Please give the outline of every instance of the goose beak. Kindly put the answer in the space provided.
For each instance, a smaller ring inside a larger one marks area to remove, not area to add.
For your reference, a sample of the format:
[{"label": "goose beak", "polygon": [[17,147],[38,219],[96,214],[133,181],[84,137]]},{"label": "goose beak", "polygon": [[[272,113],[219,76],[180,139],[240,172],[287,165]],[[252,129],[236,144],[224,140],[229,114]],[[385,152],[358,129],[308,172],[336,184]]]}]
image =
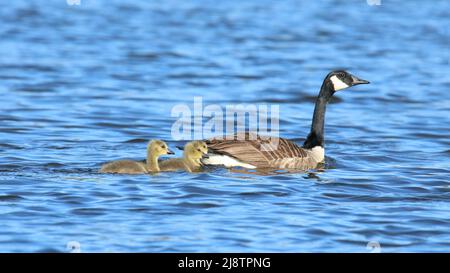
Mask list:
[{"label": "goose beak", "polygon": [[167,150],[167,154],[173,155],[174,154],[175,154],[172,150],[168,149]]},{"label": "goose beak", "polygon": [[352,79],[352,86],[360,84],[369,84],[370,82],[366,80],[361,79],[353,75],[351,75]]}]

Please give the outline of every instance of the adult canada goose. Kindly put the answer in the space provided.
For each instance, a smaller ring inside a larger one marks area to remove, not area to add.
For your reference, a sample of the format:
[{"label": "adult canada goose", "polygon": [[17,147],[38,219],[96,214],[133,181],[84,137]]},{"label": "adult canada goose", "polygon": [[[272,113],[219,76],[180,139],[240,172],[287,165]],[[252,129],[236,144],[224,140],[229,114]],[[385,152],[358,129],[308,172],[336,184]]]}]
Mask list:
[{"label": "adult canada goose", "polygon": [[132,174],[139,174],[153,172],[159,172],[160,170],[158,163],[159,156],[167,154],[174,154],[168,147],[164,141],[158,140],[151,140],[147,146],[147,156],[146,161],[119,160],[107,163],[102,166],[99,172],[102,173],[109,173]]},{"label": "adult canada goose", "polygon": [[210,152],[209,157],[201,161],[206,165],[223,165],[227,167],[233,167],[238,166],[246,168],[298,169],[305,170],[315,168],[317,164],[323,161],[325,152],[324,147],[324,124],[326,105],[335,92],[353,86],[360,84],[368,84],[368,81],[360,79],[353,75],[345,71],[331,71],[325,78],[321,87],[320,92],[316,100],[311,129],[302,147],[293,142],[283,138],[271,138],[270,140],[253,135],[245,134],[245,138],[240,135],[235,135],[234,137],[222,139],[211,139],[206,141]]},{"label": "adult canada goose", "polygon": [[194,141],[187,143],[184,147],[183,158],[168,159],[160,162],[159,164],[161,171],[174,171],[183,169],[190,172],[200,171],[202,166],[201,159],[207,157],[208,149],[206,143],[203,141]]}]

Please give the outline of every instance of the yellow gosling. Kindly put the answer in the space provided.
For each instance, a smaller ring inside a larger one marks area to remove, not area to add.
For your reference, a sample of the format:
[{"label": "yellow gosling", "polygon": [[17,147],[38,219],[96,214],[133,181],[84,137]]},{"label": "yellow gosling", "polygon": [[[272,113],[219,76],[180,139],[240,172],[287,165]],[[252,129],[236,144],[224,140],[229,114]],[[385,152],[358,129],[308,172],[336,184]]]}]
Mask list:
[{"label": "yellow gosling", "polygon": [[102,166],[99,172],[102,173],[108,173],[131,174],[141,174],[146,173],[159,172],[160,168],[158,164],[158,158],[162,155],[170,154],[174,154],[168,147],[164,141],[158,140],[153,140],[148,143],[147,148],[147,157],[145,162],[129,160],[119,160],[107,163]]},{"label": "yellow gosling", "polygon": [[162,161],[159,164],[161,171],[168,171],[185,170],[189,172],[193,172],[200,171],[202,167],[201,159],[207,157],[208,149],[206,143],[202,141],[193,141],[186,144],[184,148],[183,158],[170,159]]}]

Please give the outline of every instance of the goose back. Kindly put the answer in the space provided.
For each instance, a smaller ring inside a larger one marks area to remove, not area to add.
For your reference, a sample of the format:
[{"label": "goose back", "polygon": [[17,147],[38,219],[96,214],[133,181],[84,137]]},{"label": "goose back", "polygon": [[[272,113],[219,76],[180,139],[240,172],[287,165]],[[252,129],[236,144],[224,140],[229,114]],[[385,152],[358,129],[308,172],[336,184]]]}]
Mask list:
[{"label": "goose back", "polygon": [[213,153],[229,156],[238,160],[244,163],[249,164],[257,168],[301,169],[308,169],[316,167],[323,159],[317,152],[317,150],[304,149],[292,141],[282,138],[263,138],[258,135],[251,137],[247,133],[244,139],[235,136],[231,138],[221,139],[214,139],[206,140],[209,150]]}]

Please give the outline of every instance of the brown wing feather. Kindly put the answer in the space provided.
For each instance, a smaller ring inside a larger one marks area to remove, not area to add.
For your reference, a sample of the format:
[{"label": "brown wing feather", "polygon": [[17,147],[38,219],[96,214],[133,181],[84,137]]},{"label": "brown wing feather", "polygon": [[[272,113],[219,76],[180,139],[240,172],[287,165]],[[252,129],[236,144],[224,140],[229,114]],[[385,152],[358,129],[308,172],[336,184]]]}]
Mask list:
[{"label": "brown wing feather", "polygon": [[[206,140],[209,149],[216,153],[223,154],[233,157],[243,162],[250,164],[259,168],[267,168],[274,167],[271,163],[279,159],[292,158],[304,158],[308,155],[306,151],[293,142],[283,138],[279,138],[271,137],[270,139],[266,138],[262,138],[258,135],[251,135],[247,133],[244,138],[238,138],[237,135],[229,137],[225,139],[212,139]],[[267,147],[273,148],[268,150]]]}]

